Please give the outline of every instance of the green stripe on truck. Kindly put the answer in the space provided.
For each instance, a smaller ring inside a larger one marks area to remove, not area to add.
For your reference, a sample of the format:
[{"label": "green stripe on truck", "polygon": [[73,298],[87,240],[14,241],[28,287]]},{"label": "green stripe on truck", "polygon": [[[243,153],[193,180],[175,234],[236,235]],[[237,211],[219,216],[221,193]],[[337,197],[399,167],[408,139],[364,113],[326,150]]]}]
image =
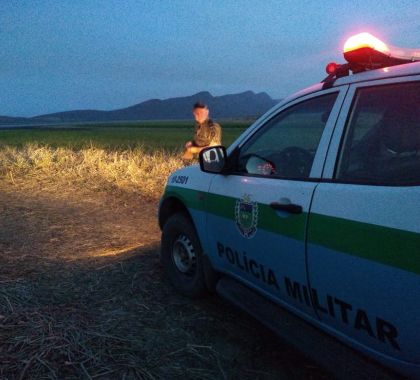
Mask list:
[{"label": "green stripe on truck", "polygon": [[[308,243],[345,253],[415,273],[420,274],[420,234],[408,231],[318,214],[311,214],[309,220],[309,232]],[[203,211],[234,221],[235,217],[235,207],[237,198],[203,192],[179,187],[167,186],[164,197],[175,196],[184,202],[187,207]],[[281,217],[267,205],[259,203],[258,228],[302,241],[304,240],[306,214],[292,215],[288,217]]]},{"label": "green stripe on truck", "polygon": [[391,266],[400,268],[415,273],[420,273],[420,234],[408,231],[334,217],[317,214],[311,214],[309,220],[309,243],[325,247],[336,251],[343,252],[366,259],[379,262]]}]

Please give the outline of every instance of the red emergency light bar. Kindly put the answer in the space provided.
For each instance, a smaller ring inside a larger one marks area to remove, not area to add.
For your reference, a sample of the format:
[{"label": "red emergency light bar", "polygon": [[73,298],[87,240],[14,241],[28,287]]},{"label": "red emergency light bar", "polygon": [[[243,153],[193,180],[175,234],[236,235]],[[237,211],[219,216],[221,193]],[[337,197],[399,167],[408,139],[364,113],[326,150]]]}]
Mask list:
[{"label": "red emergency light bar", "polygon": [[368,33],[361,33],[349,38],[346,42],[343,49],[344,57],[350,64],[352,72],[357,72],[362,71],[407,63],[417,60],[420,60],[420,50],[406,49],[397,48],[390,46]]},{"label": "red emergency light bar", "polygon": [[415,61],[420,61],[420,49],[403,49],[390,46],[368,33],[360,33],[349,38],[344,45],[343,52],[345,58],[348,64],[340,65],[333,63],[328,64],[326,70],[329,76],[338,77],[348,75],[350,69],[354,73],[407,63]]}]

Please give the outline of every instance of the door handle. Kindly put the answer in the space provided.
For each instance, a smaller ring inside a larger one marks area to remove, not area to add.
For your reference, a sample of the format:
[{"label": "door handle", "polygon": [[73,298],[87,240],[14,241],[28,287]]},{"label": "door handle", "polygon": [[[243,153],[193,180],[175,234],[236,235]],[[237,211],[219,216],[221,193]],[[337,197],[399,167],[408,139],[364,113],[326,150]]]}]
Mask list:
[{"label": "door handle", "polygon": [[295,204],[291,203],[287,204],[284,204],[276,202],[273,202],[268,205],[275,210],[284,211],[294,214],[299,214],[303,212],[302,206]]}]

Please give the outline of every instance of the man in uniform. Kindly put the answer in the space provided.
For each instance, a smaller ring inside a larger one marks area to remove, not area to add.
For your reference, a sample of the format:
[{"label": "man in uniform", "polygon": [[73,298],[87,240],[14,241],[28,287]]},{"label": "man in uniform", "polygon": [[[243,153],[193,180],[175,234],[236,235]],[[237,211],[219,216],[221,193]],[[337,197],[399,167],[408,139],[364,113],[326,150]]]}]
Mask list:
[{"label": "man in uniform", "polygon": [[209,146],[221,145],[221,128],[219,124],[213,122],[209,117],[209,110],[207,106],[200,102],[194,104],[192,111],[195,119],[194,139],[185,143],[185,150],[182,158],[186,160],[190,160],[197,157],[201,150]]}]

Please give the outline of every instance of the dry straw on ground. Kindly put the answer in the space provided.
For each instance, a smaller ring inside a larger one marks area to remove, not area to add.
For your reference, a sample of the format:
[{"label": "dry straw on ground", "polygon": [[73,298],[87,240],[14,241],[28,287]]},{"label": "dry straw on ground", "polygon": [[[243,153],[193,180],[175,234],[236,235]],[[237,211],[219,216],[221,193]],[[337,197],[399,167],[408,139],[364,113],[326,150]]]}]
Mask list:
[{"label": "dry straw on ground", "polygon": [[179,154],[162,150],[149,151],[141,147],[123,150],[107,150],[94,147],[87,148],[76,151],[68,148],[55,148],[29,144],[20,148],[5,146],[0,149],[0,175],[5,176],[12,182],[23,179],[26,185],[36,182],[42,181],[46,183],[70,183],[75,184],[82,183],[100,188],[117,188],[138,193],[149,198],[156,198],[160,195],[168,175],[175,170],[183,166],[182,161]]},{"label": "dry straw on ground", "polygon": [[151,153],[143,149],[105,151],[94,147],[78,151],[30,145],[21,148],[0,148],[0,379],[204,379],[323,379],[330,378],[289,347],[275,340],[271,333],[218,298],[194,301],[181,297],[168,285],[159,263],[159,246],[160,232],[156,221],[157,201],[169,173],[183,164],[177,155],[162,151]]}]

